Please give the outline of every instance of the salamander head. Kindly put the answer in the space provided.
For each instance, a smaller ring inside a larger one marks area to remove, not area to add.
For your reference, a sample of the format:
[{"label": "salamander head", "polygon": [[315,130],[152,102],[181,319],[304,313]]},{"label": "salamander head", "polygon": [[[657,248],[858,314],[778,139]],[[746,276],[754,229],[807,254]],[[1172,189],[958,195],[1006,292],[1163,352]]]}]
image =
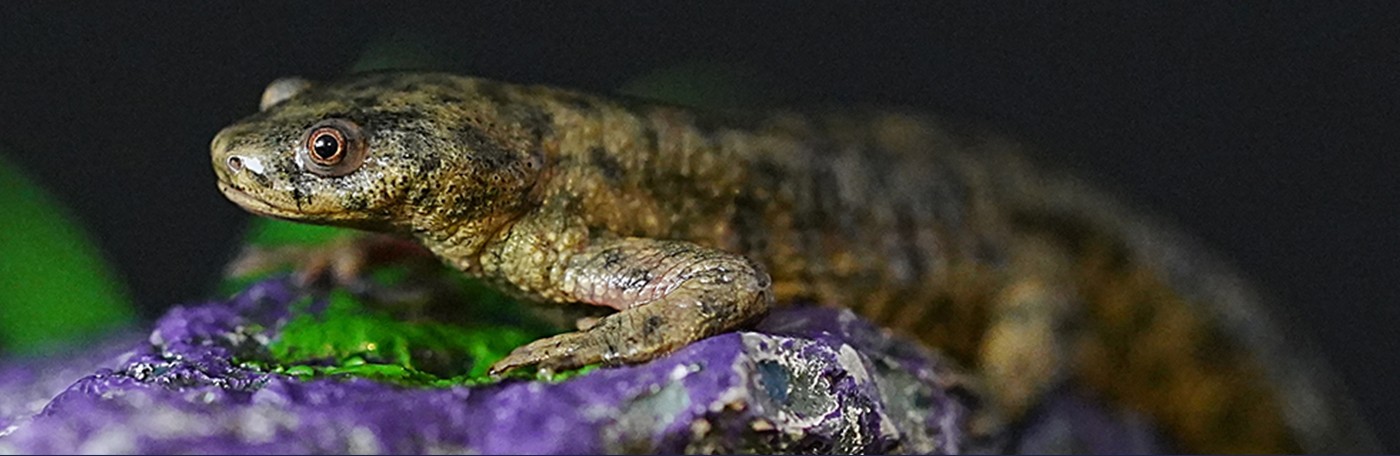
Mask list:
[{"label": "salamander head", "polygon": [[422,230],[425,222],[462,224],[492,218],[518,208],[541,169],[539,145],[547,118],[524,122],[503,113],[516,113],[498,83],[440,74],[406,73],[370,73],[320,85],[296,77],[274,81],[263,94],[261,111],[220,131],[211,143],[213,165],[220,191],[236,204],[254,213],[295,221],[387,231]]}]

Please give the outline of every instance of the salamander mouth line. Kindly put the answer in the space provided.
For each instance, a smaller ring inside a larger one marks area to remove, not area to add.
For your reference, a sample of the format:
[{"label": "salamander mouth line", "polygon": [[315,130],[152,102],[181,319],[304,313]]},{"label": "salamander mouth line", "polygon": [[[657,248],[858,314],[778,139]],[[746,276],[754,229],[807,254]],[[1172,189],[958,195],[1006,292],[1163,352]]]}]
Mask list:
[{"label": "salamander mouth line", "polygon": [[280,208],[246,191],[225,182],[219,181],[218,186],[219,190],[230,200],[241,207],[256,214],[292,221],[302,221],[315,218],[322,214],[313,212],[295,211]]}]

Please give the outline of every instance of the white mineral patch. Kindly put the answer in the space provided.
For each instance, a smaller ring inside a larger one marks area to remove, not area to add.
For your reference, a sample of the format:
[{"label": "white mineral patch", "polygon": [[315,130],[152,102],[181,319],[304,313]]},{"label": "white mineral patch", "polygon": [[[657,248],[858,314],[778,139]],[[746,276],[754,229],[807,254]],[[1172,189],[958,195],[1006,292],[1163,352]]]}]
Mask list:
[{"label": "white mineral patch", "polygon": [[346,454],[379,454],[383,452],[379,440],[372,430],[363,426],[356,426],[347,435],[347,443]]},{"label": "white mineral patch", "polygon": [[134,454],[137,449],[136,435],[123,427],[117,426],[108,428],[90,437],[77,449],[77,453],[84,454]]},{"label": "white mineral patch", "polygon": [[669,378],[673,381],[679,381],[690,375],[692,373],[696,371],[696,368],[689,365],[681,364],[677,364],[669,373]]},{"label": "white mineral patch", "polygon": [[143,432],[137,431],[132,434],[144,434],[159,439],[172,439],[197,436],[203,436],[213,434],[215,430],[209,421],[202,417],[187,413],[168,407],[146,407],[151,410],[143,412],[140,427],[144,427],[147,431]]},{"label": "white mineral patch", "polygon": [[258,444],[271,442],[276,435],[277,427],[275,419],[268,419],[262,414],[253,412],[250,410],[239,414],[235,421],[236,421],[235,427],[239,430],[240,437],[249,443]]},{"label": "white mineral patch", "polygon": [[242,158],[243,167],[247,170],[259,175],[263,175],[265,170],[264,166],[258,158],[252,157],[239,157]]},{"label": "white mineral patch", "polygon": [[852,375],[857,384],[862,385],[867,385],[870,381],[870,375],[866,367],[866,359],[850,345],[842,344],[837,353],[837,362]]}]

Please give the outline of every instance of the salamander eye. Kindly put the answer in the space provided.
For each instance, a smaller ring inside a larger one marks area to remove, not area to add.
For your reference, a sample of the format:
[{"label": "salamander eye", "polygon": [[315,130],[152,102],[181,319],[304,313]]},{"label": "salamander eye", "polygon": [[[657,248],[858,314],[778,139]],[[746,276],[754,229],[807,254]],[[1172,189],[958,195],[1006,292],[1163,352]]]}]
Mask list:
[{"label": "salamander eye", "polygon": [[333,165],[339,162],[344,156],[344,140],[343,135],[336,129],[327,127],[323,127],[312,133],[308,147],[311,153],[311,158],[318,163],[324,165]]},{"label": "salamander eye", "polygon": [[366,150],[363,134],[358,125],[344,119],[328,119],[312,126],[304,136],[303,145],[297,153],[304,155],[305,160],[299,160],[305,169],[315,174],[326,177],[342,176],[354,171],[363,161]]}]

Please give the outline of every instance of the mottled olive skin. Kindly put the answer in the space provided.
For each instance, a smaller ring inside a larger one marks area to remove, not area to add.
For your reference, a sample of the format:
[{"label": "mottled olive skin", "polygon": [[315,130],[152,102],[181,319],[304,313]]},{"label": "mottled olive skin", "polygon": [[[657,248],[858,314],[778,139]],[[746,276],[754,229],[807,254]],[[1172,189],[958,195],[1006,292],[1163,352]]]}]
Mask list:
[{"label": "mottled olive skin", "polygon": [[[1031,166],[1016,143],[990,135],[956,133],[932,117],[897,112],[783,113],[717,116],[659,104],[441,74],[372,73],[320,84],[297,81],[274,84],[264,96],[263,111],[222,130],[212,144],[214,168],[224,195],[250,211],[285,219],[409,235],[451,265],[519,296],[541,302],[594,304],[619,310],[589,328],[529,344],[495,366],[495,370],[571,368],[591,362],[641,362],[707,336],[741,327],[775,303],[802,300],[846,306],[961,359],[980,372],[995,411],[1012,420],[1027,412],[1044,392],[1070,377],[1155,418],[1187,452],[1340,450],[1372,444],[1308,353],[1283,344],[1276,325],[1245,286],[1172,231],[1123,209],[1072,179]],[[306,170],[306,129],[329,118],[358,124],[368,146],[361,164],[344,176],[319,176]]]},{"label": "mottled olive skin", "polygon": [[[231,197],[254,212],[284,219],[426,236],[440,243],[452,241],[437,237],[466,222],[464,239],[479,244],[491,230],[499,230],[504,217],[521,213],[531,202],[521,196],[538,180],[542,161],[539,133],[517,124],[494,124],[507,113],[495,112],[485,103],[466,107],[460,93],[469,83],[441,76],[434,83],[441,93],[427,92],[428,82],[401,80],[384,75],[297,94],[296,103],[283,103],[252,116],[218,133],[212,145],[221,189],[228,195],[233,188],[252,197]],[[343,177],[323,178],[304,171],[297,158],[306,131],[317,119],[344,118],[360,125],[372,147],[359,170]],[[227,163],[234,155],[243,160],[245,171],[232,175]],[[487,122],[496,135],[486,148],[484,127],[477,122]],[[253,160],[262,164],[262,174],[246,168]],[[453,128],[442,127],[449,121]]]}]

